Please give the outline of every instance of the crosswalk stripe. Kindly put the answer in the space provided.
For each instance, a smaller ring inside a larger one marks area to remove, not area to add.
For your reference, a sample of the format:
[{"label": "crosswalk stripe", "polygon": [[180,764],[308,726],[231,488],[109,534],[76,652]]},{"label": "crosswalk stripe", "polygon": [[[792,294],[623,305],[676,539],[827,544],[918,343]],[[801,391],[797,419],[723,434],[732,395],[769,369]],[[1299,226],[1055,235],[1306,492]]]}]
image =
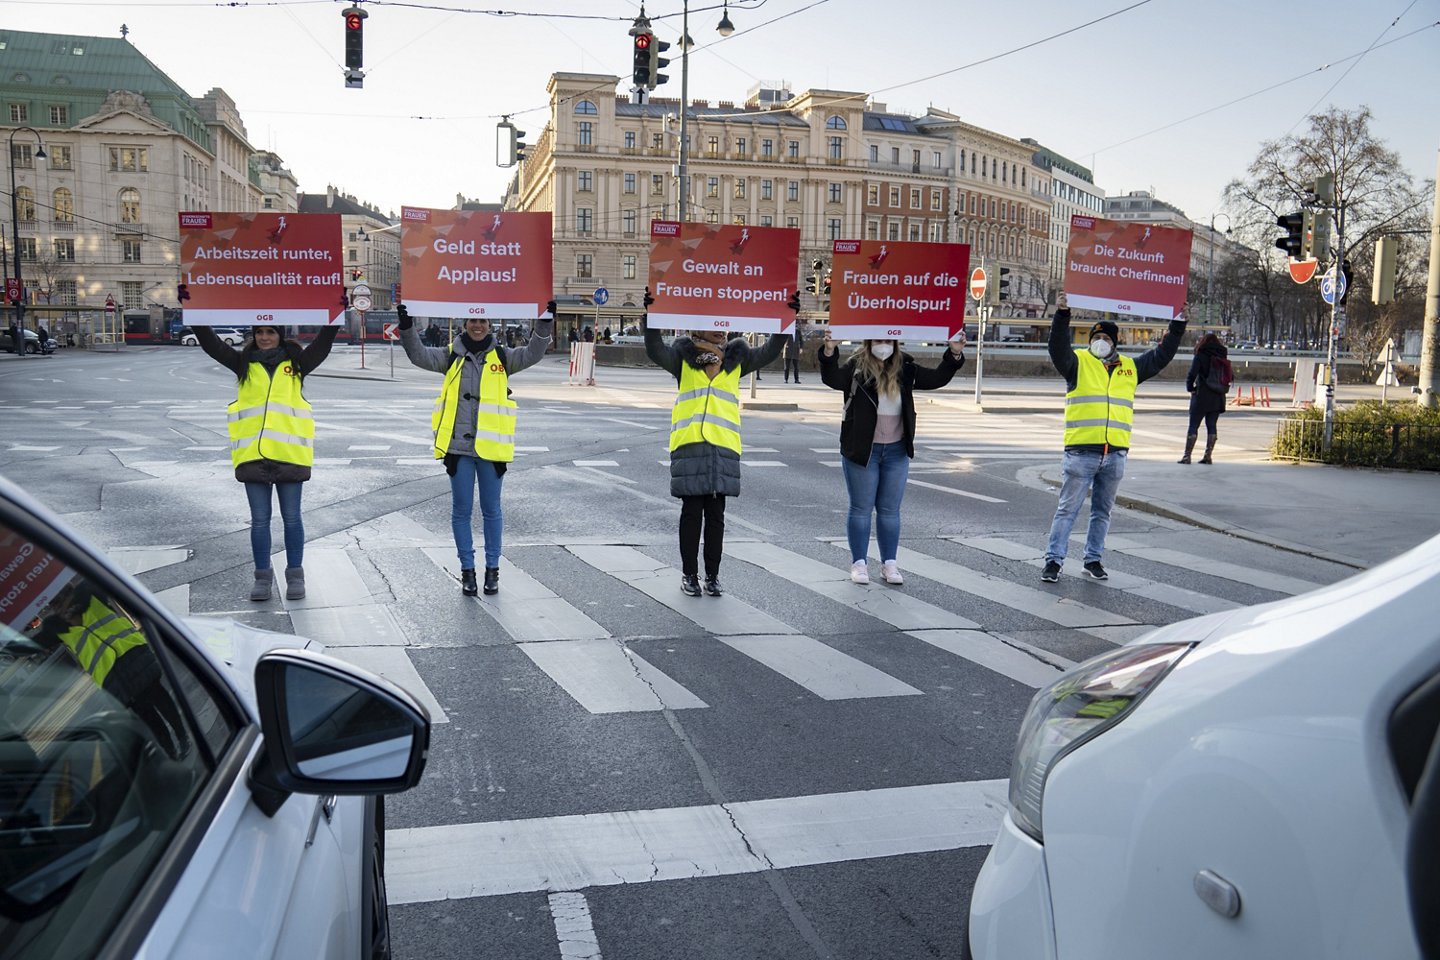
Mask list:
[{"label": "crosswalk stripe", "polygon": [[1111,536],[1107,538],[1106,547],[1129,555],[1204,574],[1291,595],[1303,593],[1320,588],[1322,584],[1216,559],[1167,548],[1153,547],[1131,538]]},{"label": "crosswalk stripe", "polygon": [[[387,605],[370,602],[366,602],[334,607],[290,607],[290,619],[297,635],[316,640],[328,648],[343,647],[404,647],[409,641]],[[285,589],[282,580],[277,580],[276,590],[282,597]],[[298,601],[286,601],[288,605]]]},{"label": "crosswalk stripe", "polygon": [[425,706],[433,723],[448,723],[449,719],[443,708],[418,673],[404,647],[346,647],[328,651],[332,655],[387,679],[408,691]]},{"label": "crosswalk stripe", "polygon": [[[286,607],[293,610],[338,607],[371,602],[371,594],[346,550],[342,548],[310,547],[306,550],[305,565],[307,596],[300,600],[285,600]],[[276,585],[283,597],[284,590],[283,571],[286,560],[284,552],[272,556]]]},{"label": "crosswalk stripe", "polygon": [[707,704],[624,645],[611,638],[520,643],[518,648],[585,709],[594,714],[706,708]]},{"label": "crosswalk stripe", "polygon": [[579,891],[590,887],[754,873],[771,870],[991,845],[1008,805],[1005,779],[944,783],[687,807],[393,829],[386,834],[387,888],[392,905],[543,891]]},{"label": "crosswalk stripe", "polygon": [[[1205,614],[1237,609],[1240,604],[1185,588],[1125,573],[1112,568],[1107,570],[1110,579],[1103,581],[1089,581],[1102,587],[1153,600],[1196,613]],[[993,537],[967,537],[951,536],[944,538],[991,554],[1023,562],[1035,568],[1044,568],[1044,549]],[[1068,576],[1082,577],[1084,572],[1073,567],[1061,570]]]},{"label": "crosswalk stripe", "polygon": [[923,487],[990,503],[1007,503],[1002,499],[962,490],[947,486],[909,478],[906,483],[913,485]]},{"label": "crosswalk stripe", "polygon": [[824,699],[831,700],[922,695],[922,691],[823,643],[796,633],[770,636],[722,636],[717,639]]},{"label": "crosswalk stripe", "polygon": [[1031,687],[1039,688],[1053,682],[1065,670],[1073,666],[1074,662],[1047,651],[979,630],[931,630],[907,633],[912,637]]},{"label": "crosswalk stripe", "polygon": [[[500,571],[501,591],[497,594],[478,598],[482,609],[515,641],[577,640],[606,638],[611,635],[599,624],[502,556]],[[459,560],[452,548],[426,547],[421,550],[430,560],[458,581],[460,574]]]},{"label": "crosswalk stripe", "polygon": [[572,465],[579,467],[619,467],[618,462],[613,460],[573,460]]},{"label": "crosswalk stripe", "polygon": [[867,588],[850,582],[848,570],[810,558],[770,543],[755,541],[736,541],[726,545],[726,552],[731,556],[754,565],[840,604],[902,630],[953,629],[978,629],[980,625],[957,614],[886,587],[873,585]]},{"label": "crosswalk stripe", "polygon": [[562,960],[603,960],[588,904],[583,894],[576,892],[557,892],[549,895],[547,902],[553,921]]}]

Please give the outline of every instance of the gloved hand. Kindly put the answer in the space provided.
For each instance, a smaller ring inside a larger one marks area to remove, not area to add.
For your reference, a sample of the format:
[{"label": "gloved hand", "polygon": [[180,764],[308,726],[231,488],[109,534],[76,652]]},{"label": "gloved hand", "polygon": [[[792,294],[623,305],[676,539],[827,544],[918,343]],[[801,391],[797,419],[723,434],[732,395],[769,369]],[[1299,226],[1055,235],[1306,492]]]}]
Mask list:
[{"label": "gloved hand", "polygon": [[654,298],[651,293],[650,289],[646,287],[644,292],[643,301],[644,308],[648,308],[654,302]]},{"label": "gloved hand", "polygon": [[552,320],[554,318],[557,310],[557,305],[556,300],[552,299],[546,302],[546,311]]},{"label": "gloved hand", "polygon": [[413,328],[413,321],[403,303],[397,303],[398,328],[401,330],[407,330]]},{"label": "gloved hand", "polygon": [[789,300],[786,305],[794,312],[798,314],[801,308],[800,297],[799,291],[797,289]]},{"label": "gloved hand", "polygon": [[453,478],[456,474],[459,456],[455,454],[451,453],[446,455],[443,459],[446,469],[447,474]]}]

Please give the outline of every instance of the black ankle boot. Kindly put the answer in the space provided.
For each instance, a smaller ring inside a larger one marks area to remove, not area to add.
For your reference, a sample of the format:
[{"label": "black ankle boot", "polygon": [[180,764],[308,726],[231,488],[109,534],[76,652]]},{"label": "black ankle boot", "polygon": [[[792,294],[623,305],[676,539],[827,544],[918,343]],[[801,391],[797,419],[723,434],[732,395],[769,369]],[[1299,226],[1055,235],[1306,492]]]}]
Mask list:
[{"label": "black ankle boot", "polygon": [[478,592],[476,573],[475,569],[461,569],[461,578],[462,594],[466,596],[476,596]]},{"label": "black ankle boot", "polygon": [[485,567],[483,589],[486,595],[493,595],[498,593],[499,589],[499,571],[498,567]]}]

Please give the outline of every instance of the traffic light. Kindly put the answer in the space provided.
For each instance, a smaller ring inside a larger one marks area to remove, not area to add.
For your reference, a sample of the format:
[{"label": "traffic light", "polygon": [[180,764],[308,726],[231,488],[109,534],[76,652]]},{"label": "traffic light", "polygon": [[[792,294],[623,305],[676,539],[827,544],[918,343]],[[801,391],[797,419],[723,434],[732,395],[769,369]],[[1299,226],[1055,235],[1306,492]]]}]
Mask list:
[{"label": "traffic light", "polygon": [[1313,215],[1313,226],[1309,236],[1311,240],[1311,248],[1310,255],[1320,260],[1325,260],[1330,252],[1332,219],[1330,214],[1322,210],[1316,210]]},{"label": "traffic light", "polygon": [[527,145],[522,141],[526,135],[525,131],[519,130],[507,118],[497,125],[496,152],[496,158],[497,166],[510,167],[515,165],[524,158],[524,151]]},{"label": "traffic light", "polygon": [[1317,214],[1312,210],[1304,210],[1302,216],[1301,241],[1301,252],[1298,260],[1309,260],[1315,256],[1314,251],[1315,226]]},{"label": "traffic light", "polygon": [[633,42],[634,55],[632,81],[637,88],[651,89],[651,47],[654,42],[654,37],[651,33],[642,31],[634,35]]},{"label": "traffic light", "polygon": [[820,279],[818,275],[811,274],[805,278],[805,282],[806,290],[810,295],[819,297],[819,289]]},{"label": "traffic light", "polygon": [[1010,283],[1009,279],[1010,269],[1002,266],[998,270],[998,277],[997,288],[999,301],[1007,301],[1010,297]]},{"label": "traffic light", "polygon": [[829,296],[831,293],[831,281],[832,277],[831,273],[827,271],[824,276],[823,281],[823,291],[825,296]]},{"label": "traffic light", "polygon": [[1279,238],[1275,241],[1275,246],[1286,252],[1290,259],[1303,260],[1303,240],[1305,220],[1305,215],[1299,211],[1279,216],[1276,221],[1277,225],[1286,229],[1286,236]]},{"label": "traffic light", "polygon": [[659,85],[667,82],[668,76],[659,72],[661,68],[668,66],[670,60],[659,55],[670,48],[670,44],[652,36],[651,41],[648,47],[648,89],[653,90]]},{"label": "traffic light", "polygon": [[1310,190],[1317,204],[1326,207],[1334,206],[1334,174],[1325,174],[1316,178],[1312,185]]},{"label": "traffic light", "polygon": [[352,268],[351,273],[352,277],[352,281],[360,281],[364,279],[364,270],[357,268]]},{"label": "traffic light", "polygon": [[351,6],[342,11],[345,27],[345,50],[346,86],[357,88],[363,86],[363,43],[364,21],[368,16],[368,12],[357,6]]},{"label": "traffic light", "polygon": [[1382,236],[1377,240],[1374,255],[1372,293],[1372,302],[1378,305],[1388,304],[1395,300],[1395,284],[1397,268],[1398,238],[1393,236]]}]

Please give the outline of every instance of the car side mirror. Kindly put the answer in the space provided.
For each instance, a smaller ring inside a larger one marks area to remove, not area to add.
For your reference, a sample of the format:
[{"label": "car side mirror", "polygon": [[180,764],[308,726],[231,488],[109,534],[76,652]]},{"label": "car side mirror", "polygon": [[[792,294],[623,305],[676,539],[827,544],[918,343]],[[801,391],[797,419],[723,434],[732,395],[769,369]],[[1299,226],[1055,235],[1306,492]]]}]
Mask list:
[{"label": "car side mirror", "polygon": [[430,720],[426,709],[405,691],[389,681],[331,657],[294,648],[269,651],[258,660],[255,670],[256,700],[265,747],[250,775],[257,802],[271,814],[289,794],[334,795],[373,795],[401,792],[418,784],[428,756]]}]

